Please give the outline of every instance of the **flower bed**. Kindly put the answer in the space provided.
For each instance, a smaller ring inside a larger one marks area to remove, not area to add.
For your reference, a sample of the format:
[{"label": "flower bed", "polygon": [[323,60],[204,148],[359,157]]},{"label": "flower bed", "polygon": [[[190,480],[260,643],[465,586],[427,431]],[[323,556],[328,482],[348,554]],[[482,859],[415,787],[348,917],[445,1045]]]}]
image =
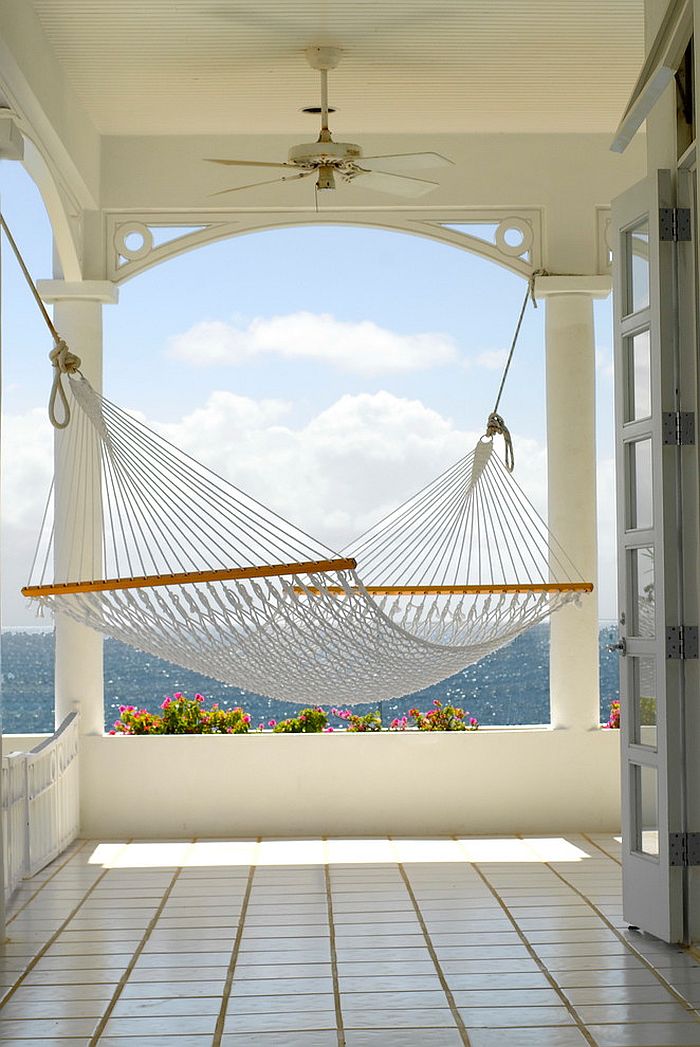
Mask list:
[{"label": "flower bed", "polygon": [[[330,733],[341,731],[349,733],[416,730],[421,731],[476,731],[479,726],[478,721],[463,709],[434,700],[432,709],[424,713],[416,708],[410,710],[408,716],[393,719],[387,728],[383,727],[380,714],[375,711],[360,715],[348,709],[331,708],[328,712],[319,706],[303,709],[297,716],[280,721],[270,720],[267,725],[260,723],[255,727],[251,727],[251,716],[240,707],[225,710],[214,704],[208,709],[204,707],[205,698],[197,693],[192,700],[178,691],[163,701],[160,715],[129,705],[119,706],[120,718],[115,721],[111,735],[214,734],[237,734],[260,733],[266,730],[279,734],[300,733]],[[342,721],[342,727],[330,726],[328,713]]]},{"label": "flower bed", "polygon": [[603,725],[607,728],[612,729],[620,729],[620,713],[621,703],[617,700],[613,700],[610,704],[609,720]]}]

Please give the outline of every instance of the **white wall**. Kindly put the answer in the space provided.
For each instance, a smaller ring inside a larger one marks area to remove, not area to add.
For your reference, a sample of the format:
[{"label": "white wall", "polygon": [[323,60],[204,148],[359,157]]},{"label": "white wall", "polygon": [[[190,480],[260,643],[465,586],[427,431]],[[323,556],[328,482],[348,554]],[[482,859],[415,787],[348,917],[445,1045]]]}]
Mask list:
[{"label": "white wall", "polygon": [[81,740],[81,835],[98,838],[127,835],[135,838],[346,835],[350,836],[395,835],[553,833],[568,831],[615,831],[619,829],[619,731],[484,729],[474,733],[411,733],[295,735],[112,737],[84,736]]},{"label": "white wall", "polygon": [[2,736],[2,754],[7,755],[14,752],[27,752],[46,740],[52,736],[48,733],[43,733],[39,734],[14,734],[10,735],[6,734]]}]

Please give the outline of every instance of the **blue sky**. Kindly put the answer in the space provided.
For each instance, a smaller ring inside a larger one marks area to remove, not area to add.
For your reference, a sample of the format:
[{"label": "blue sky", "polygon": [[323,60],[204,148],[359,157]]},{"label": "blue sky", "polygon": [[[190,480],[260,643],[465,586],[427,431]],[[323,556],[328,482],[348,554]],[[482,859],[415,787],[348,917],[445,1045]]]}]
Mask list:
[{"label": "blue sky", "polygon": [[[180,256],[123,284],[118,307],[105,307],[105,394],[126,408],[136,410],[176,442],[336,549],[469,450],[491,409],[500,378],[501,357],[508,346],[524,291],[523,279],[481,258],[427,239],[361,228],[290,228],[231,239]],[[3,373],[3,598],[5,626],[32,622],[15,592],[26,576],[51,472],[51,435],[44,409],[51,381],[48,336],[4,244]],[[516,439],[517,478],[541,512],[545,507],[544,306],[528,311],[501,408]],[[599,451],[601,492],[601,617],[615,617],[612,462],[612,400],[610,304],[597,302]],[[51,233],[38,193],[18,164],[0,164],[0,201],[35,278],[51,277]]]}]

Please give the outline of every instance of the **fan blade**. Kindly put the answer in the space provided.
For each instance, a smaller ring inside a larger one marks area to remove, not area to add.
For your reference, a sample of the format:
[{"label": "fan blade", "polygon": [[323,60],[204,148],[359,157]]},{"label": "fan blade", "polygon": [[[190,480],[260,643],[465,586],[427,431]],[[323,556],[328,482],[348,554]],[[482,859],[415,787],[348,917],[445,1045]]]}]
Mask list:
[{"label": "fan blade", "polygon": [[309,177],[315,174],[315,170],[289,176],[283,176],[279,178],[234,187],[209,194],[210,198],[225,194],[251,188],[272,184],[293,181]]},{"label": "fan blade", "polygon": [[269,162],[229,159],[222,159],[204,158],[206,163],[207,162],[228,166],[262,167],[277,168],[297,168],[297,165],[284,162]]},{"label": "fan blade", "polygon": [[386,167],[407,171],[449,166],[453,166],[453,161],[439,154],[432,152],[422,152],[420,153],[392,154],[377,156],[363,157],[358,161],[359,165],[370,170],[375,170]]},{"label": "fan blade", "polygon": [[362,177],[362,186],[368,188],[394,195],[410,197],[416,197],[431,191],[440,184],[435,182],[382,171],[365,171],[359,167],[357,177]]}]

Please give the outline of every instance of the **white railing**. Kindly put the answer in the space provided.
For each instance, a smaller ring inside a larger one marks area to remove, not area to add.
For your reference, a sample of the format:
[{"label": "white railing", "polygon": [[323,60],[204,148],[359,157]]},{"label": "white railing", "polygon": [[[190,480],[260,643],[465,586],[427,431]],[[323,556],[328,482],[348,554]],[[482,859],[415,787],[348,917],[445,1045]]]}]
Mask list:
[{"label": "white railing", "polygon": [[22,878],[33,875],[56,857],[77,837],[79,826],[78,713],[71,713],[54,734],[27,753],[12,753],[2,758],[2,809],[6,899],[12,895]]}]

